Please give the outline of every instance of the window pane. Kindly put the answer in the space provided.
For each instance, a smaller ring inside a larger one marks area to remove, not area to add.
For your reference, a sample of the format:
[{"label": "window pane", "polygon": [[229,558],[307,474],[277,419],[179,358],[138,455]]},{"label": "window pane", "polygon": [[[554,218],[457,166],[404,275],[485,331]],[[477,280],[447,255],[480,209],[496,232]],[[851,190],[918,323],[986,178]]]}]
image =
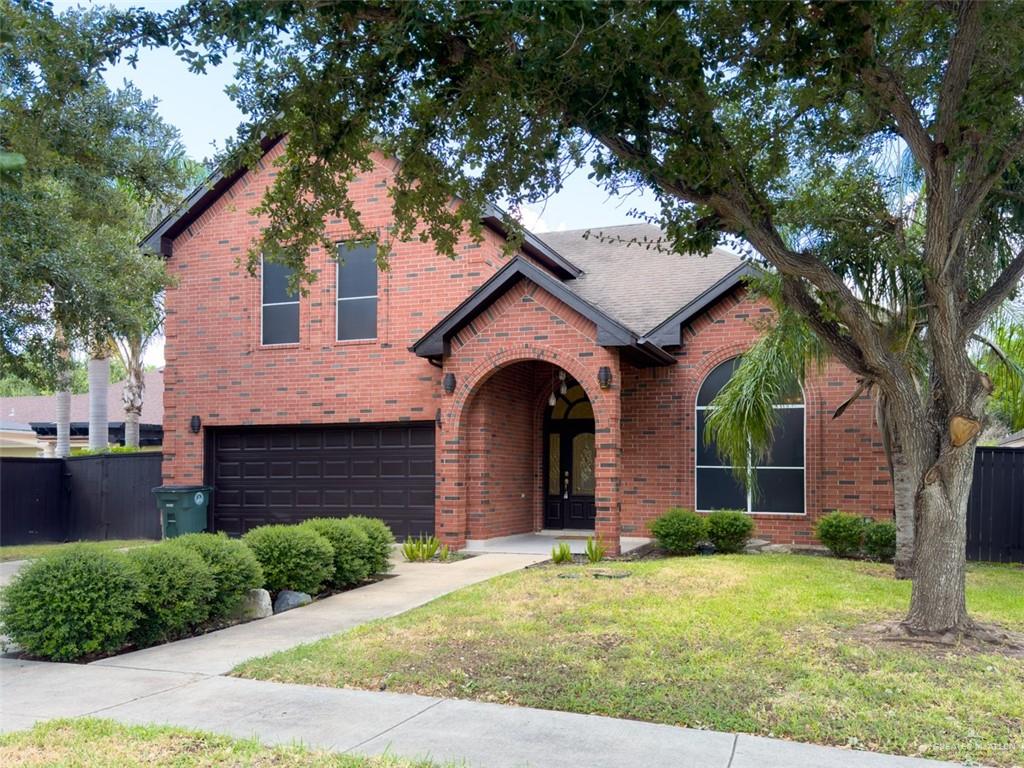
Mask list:
[{"label": "window pane", "polygon": [[263,304],[298,301],[298,291],[289,291],[288,282],[292,274],[292,270],[284,265],[265,260],[263,264]]},{"label": "window pane", "polygon": [[696,465],[702,465],[719,466],[723,464],[724,460],[718,455],[714,442],[705,443],[705,426],[707,417],[711,411],[700,410],[696,412],[696,425],[697,429],[696,442]]},{"label": "window pane", "polygon": [[788,408],[786,409],[776,409],[777,424],[775,428],[773,445],[767,459],[763,460],[761,466],[779,466],[802,467],[804,463],[804,410],[800,408]]},{"label": "window pane", "polygon": [[377,299],[373,298],[338,301],[338,321],[337,336],[338,340],[376,339],[376,315]]},{"label": "window pane", "polygon": [[551,433],[549,436],[548,457],[548,494],[552,496],[556,496],[560,495],[561,489],[560,484],[561,480],[560,453],[561,438],[559,433]]},{"label": "window pane", "polygon": [[593,495],[595,491],[595,435],[591,433],[582,433],[573,437],[572,446],[572,493],[580,495]]},{"label": "window pane", "polygon": [[369,296],[377,296],[377,279],[378,269],[376,261],[376,248],[371,245],[360,245],[348,251],[344,244],[339,246],[338,293],[338,298]]},{"label": "window pane", "polygon": [[734,358],[721,364],[710,372],[705,379],[699,391],[696,405],[708,405],[728,381],[731,377],[736,367],[738,367],[740,360],[739,358]]},{"label": "window pane", "polygon": [[706,511],[720,509],[747,510],[747,494],[742,485],[737,482],[732,473],[732,469],[710,469],[698,468],[696,472],[697,490],[697,508]]},{"label": "window pane", "polygon": [[758,485],[758,493],[753,502],[754,511],[782,513],[804,513],[804,470],[780,470],[758,469],[757,473]]},{"label": "window pane", "polygon": [[573,406],[567,415],[567,418],[574,419],[583,419],[594,420],[594,414],[592,406],[589,401],[582,401]]},{"label": "window pane", "polygon": [[263,306],[263,317],[262,344],[271,344],[294,343],[299,342],[299,303]]}]

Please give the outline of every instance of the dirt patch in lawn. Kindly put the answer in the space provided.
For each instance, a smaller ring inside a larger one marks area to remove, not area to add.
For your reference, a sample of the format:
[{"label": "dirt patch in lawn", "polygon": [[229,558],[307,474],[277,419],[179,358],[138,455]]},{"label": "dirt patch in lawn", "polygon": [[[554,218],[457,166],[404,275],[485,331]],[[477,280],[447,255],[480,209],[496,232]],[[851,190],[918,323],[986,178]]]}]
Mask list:
[{"label": "dirt patch in lawn", "polygon": [[908,648],[933,657],[946,658],[952,656],[965,656],[994,654],[1016,659],[1024,659],[1024,633],[1013,632],[994,624],[977,623],[973,629],[963,632],[953,632],[935,636],[921,636],[910,633],[902,625],[901,620],[890,620],[858,626],[841,634],[849,639],[877,647],[895,647]]}]

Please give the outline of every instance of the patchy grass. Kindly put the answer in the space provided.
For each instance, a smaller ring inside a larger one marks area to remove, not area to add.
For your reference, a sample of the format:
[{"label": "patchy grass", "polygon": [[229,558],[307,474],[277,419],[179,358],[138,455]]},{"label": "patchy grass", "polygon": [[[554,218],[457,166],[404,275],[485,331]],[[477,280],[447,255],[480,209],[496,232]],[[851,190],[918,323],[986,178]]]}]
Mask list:
[{"label": "patchy grass", "polygon": [[[585,565],[529,569],[455,592],[419,609],[314,643],[244,664],[234,672],[240,676],[328,686],[369,688],[464,698],[788,738],[808,742],[1007,766],[1024,763],[1024,666],[1019,659],[957,651],[930,652],[859,638],[858,627],[900,616],[908,604],[910,584],[893,580],[890,566],[815,557],[777,555],[740,555],[602,564],[602,569],[627,570],[625,579],[559,578],[568,574],[588,574]],[[1024,630],[1024,568],[976,564],[969,570],[968,603],[976,618]]]},{"label": "patchy grass", "polygon": [[165,766],[169,768],[209,768],[226,765],[238,768],[428,768],[431,763],[402,761],[391,758],[367,758],[313,751],[294,747],[266,748],[255,741],[233,739],[200,732],[164,727],[142,726],[123,726],[107,720],[78,719],[53,721],[36,726],[30,730],[0,736],[0,764],[8,768],[33,768],[74,766],[78,768],[112,768]]},{"label": "patchy grass", "polygon": [[156,541],[145,539],[116,539],[114,540],[22,545],[16,545],[0,547],[0,562],[36,558],[61,550],[79,543],[89,543],[107,549],[113,549],[132,548],[154,544]]}]

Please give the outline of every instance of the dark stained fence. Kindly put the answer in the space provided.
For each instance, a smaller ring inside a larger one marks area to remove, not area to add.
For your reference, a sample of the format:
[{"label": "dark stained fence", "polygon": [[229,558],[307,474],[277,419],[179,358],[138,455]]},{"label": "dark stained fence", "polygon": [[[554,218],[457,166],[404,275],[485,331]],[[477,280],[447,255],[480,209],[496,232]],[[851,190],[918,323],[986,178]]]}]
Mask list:
[{"label": "dark stained fence", "polygon": [[16,545],[65,540],[68,528],[63,481],[63,461],[55,459],[0,457],[0,545]]},{"label": "dark stained fence", "polygon": [[0,459],[0,485],[2,489],[2,525],[0,529],[0,544],[9,545],[51,541],[144,538],[158,539],[161,535],[160,516],[151,490],[161,484],[162,453],[144,453],[73,457],[64,460],[8,458]]},{"label": "dark stained fence", "polygon": [[967,525],[967,556],[969,560],[1006,562],[1024,562],[1024,448],[981,447],[976,450],[973,483],[968,506]]}]

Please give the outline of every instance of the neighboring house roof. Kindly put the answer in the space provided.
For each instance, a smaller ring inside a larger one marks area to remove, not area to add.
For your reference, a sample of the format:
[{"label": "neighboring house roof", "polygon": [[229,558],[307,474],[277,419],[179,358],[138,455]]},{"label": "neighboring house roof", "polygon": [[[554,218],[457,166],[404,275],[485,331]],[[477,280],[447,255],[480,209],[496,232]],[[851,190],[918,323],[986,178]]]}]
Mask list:
[{"label": "neighboring house roof", "polygon": [[1001,447],[1024,447],[1024,430],[1019,431],[1011,434],[1002,439],[997,445]]},{"label": "neighboring house roof", "polygon": [[583,269],[583,274],[566,286],[638,334],[646,335],[683,307],[688,305],[733,272],[743,268],[746,263],[733,253],[719,248],[704,256],[671,252],[664,234],[658,227],[646,224],[630,224],[621,226],[599,227],[561,232],[542,233],[537,236]]},{"label": "neighboring house roof", "polygon": [[[0,415],[4,420],[19,422],[26,424],[53,423],[55,419],[55,397],[51,395],[0,398]],[[144,373],[145,395],[140,423],[157,425],[161,425],[163,420],[163,370],[154,370]],[[115,383],[109,386],[107,404],[109,421],[119,423],[123,421],[122,384]],[[71,396],[70,422],[88,422],[89,410],[89,394],[85,393]]]}]

